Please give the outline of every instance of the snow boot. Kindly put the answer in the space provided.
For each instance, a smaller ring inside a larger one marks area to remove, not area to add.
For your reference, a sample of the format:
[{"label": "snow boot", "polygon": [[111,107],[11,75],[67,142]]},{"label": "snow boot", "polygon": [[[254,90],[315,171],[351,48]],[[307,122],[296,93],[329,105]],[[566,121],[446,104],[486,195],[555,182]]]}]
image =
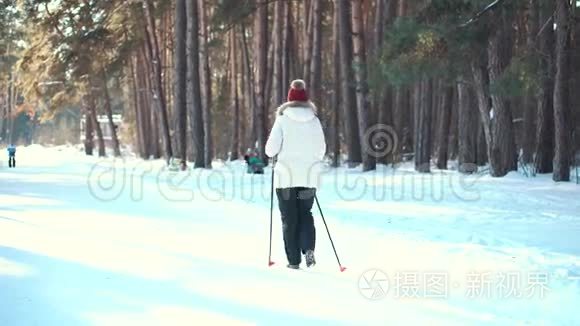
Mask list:
[{"label": "snow boot", "polygon": [[305,258],[306,264],[307,267],[311,267],[315,265],[316,263],[314,255],[314,251],[312,250],[307,250],[305,254]]},{"label": "snow boot", "polygon": [[297,269],[295,270],[299,269],[299,265],[289,264],[286,266],[291,269]]}]

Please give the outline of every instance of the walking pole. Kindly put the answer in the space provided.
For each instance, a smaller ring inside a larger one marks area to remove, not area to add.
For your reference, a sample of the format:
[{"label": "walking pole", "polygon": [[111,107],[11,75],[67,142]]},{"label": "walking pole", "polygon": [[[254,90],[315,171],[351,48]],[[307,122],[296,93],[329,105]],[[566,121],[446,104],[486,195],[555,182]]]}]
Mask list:
[{"label": "walking pole", "polygon": [[271,183],[271,187],[270,214],[270,220],[269,241],[269,251],[268,266],[270,267],[275,264],[274,263],[271,258],[272,254],[272,235],[273,213],[273,207],[274,185],[274,168],[276,163],[276,159],[274,157],[272,167]]},{"label": "walking pole", "polygon": [[315,199],[317,206],[319,210],[326,229],[328,235],[333,249],[335,255],[340,268],[340,271],[343,272],[346,270],[346,267],[343,267],[340,262],[337,252],[330,234],[329,229],[325,220],[317,195],[315,193]]}]

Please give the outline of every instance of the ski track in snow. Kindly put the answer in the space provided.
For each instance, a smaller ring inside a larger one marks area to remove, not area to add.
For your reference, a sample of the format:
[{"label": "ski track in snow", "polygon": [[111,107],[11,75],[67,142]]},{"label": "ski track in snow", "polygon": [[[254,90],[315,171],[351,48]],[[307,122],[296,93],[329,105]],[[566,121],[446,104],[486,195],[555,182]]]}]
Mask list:
[{"label": "ski track in snow", "polygon": [[[83,156],[73,148],[32,146],[19,150],[18,169],[9,169],[0,161],[0,325],[276,325],[363,325],[408,324],[460,325],[471,324],[531,324],[580,325],[577,309],[580,299],[580,219],[580,186],[570,183],[554,184],[547,175],[528,179],[514,172],[501,180],[483,176],[464,177],[449,171],[435,171],[429,176],[415,174],[406,165],[397,171],[384,167],[375,173],[339,169],[324,176],[319,198],[340,257],[347,270],[341,274],[318,212],[314,206],[317,234],[317,266],[313,269],[287,270],[284,255],[279,214],[275,202],[272,268],[267,266],[269,218],[269,170],[262,176],[245,175],[242,163],[217,164],[213,171],[196,171],[191,175],[161,171],[164,162],[127,159],[122,163]],[[387,276],[388,286],[383,298],[366,299],[361,277],[376,269]],[[434,298],[421,292],[429,287],[427,276],[445,275],[446,296]],[[527,298],[536,272],[547,276],[545,296]],[[499,275],[515,276],[515,291],[524,297],[504,293]],[[473,285],[476,278],[490,277],[487,281]]]}]

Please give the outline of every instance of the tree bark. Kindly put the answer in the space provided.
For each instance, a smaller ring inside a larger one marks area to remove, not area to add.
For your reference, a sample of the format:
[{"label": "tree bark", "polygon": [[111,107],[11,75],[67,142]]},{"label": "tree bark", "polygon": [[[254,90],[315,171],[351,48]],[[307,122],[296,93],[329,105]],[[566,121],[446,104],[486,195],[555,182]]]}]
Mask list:
[{"label": "tree bark", "polygon": [[282,90],[284,91],[288,89],[289,87],[291,76],[290,66],[291,64],[291,57],[290,53],[294,50],[291,46],[292,10],[293,6],[292,2],[287,2],[284,7],[285,8],[284,13],[283,38],[283,42],[284,50],[283,48],[282,67]]},{"label": "tree bark", "polygon": [[272,85],[273,89],[273,106],[276,107],[280,105],[284,102],[284,92],[283,87],[284,83],[282,78],[283,72],[283,57],[284,53],[283,32],[283,27],[284,21],[283,19],[285,3],[279,1],[275,3],[274,29],[273,38],[272,40],[275,54],[273,60],[273,81]]},{"label": "tree bark", "polygon": [[257,136],[256,129],[256,99],[254,83],[254,78],[252,73],[252,69],[246,34],[246,29],[244,25],[242,25],[242,38],[241,36],[242,44],[242,52],[244,63],[244,83],[246,87],[247,92],[245,95],[247,99],[250,110],[250,127],[249,133],[247,136],[247,141],[245,145],[249,148],[253,148],[255,140]]},{"label": "tree bark", "polygon": [[[535,123],[535,113],[534,96],[531,90],[527,90],[524,96],[523,111],[523,126],[521,135],[522,143],[522,159],[525,164],[533,163],[534,149],[535,145],[534,132],[536,130]],[[538,31],[538,7],[537,0],[528,0],[526,32],[526,50],[529,56],[532,56],[536,46],[536,35]]]},{"label": "tree bark", "polygon": [[[535,147],[536,156],[534,161],[535,167],[537,173],[549,173],[553,172],[554,145],[554,116],[553,112],[554,60],[554,33],[553,28],[544,28],[539,36],[540,70],[541,74],[540,89],[536,97],[537,107],[537,116],[536,149]],[[552,2],[544,2],[539,9],[541,23],[551,19],[554,8]]]},{"label": "tree bark", "polygon": [[340,61],[342,88],[341,92],[342,96],[342,111],[344,112],[345,132],[348,154],[348,158],[349,166],[354,166],[362,162],[361,144],[359,136],[359,127],[356,106],[354,85],[354,73],[352,69],[352,36],[350,24],[350,5],[349,0],[337,0],[337,4],[339,24]]},{"label": "tree bark", "polygon": [[177,145],[178,147],[177,154],[181,160],[187,160],[187,50],[186,46],[187,42],[187,25],[186,4],[187,0],[176,0],[175,9],[174,46],[174,113],[174,120],[176,123]]},{"label": "tree bark", "polygon": [[267,132],[269,128],[266,124],[267,119],[266,116],[266,83],[268,67],[268,40],[267,36],[268,24],[268,10],[266,4],[259,4],[255,19],[255,34],[254,36],[256,41],[255,56],[256,85],[255,92],[256,101],[255,114],[255,121],[257,150],[260,157],[265,158],[264,148]]},{"label": "tree bark", "polygon": [[94,129],[93,116],[88,99],[86,94],[82,94],[82,103],[85,114],[85,140],[84,142],[85,154],[92,157],[94,150]]},{"label": "tree bark", "polygon": [[322,0],[313,0],[312,9],[312,16],[313,16],[311,29],[312,31],[312,48],[309,84],[310,84],[309,89],[310,89],[311,97],[314,101],[321,102],[322,98],[321,94],[322,68],[322,25],[323,15]]},{"label": "tree bark", "polygon": [[449,157],[449,139],[450,131],[451,117],[453,94],[453,87],[445,85],[444,84],[442,88],[443,92],[441,99],[441,109],[439,121],[438,126],[437,138],[439,143],[437,147],[437,169],[447,169],[447,164]]},{"label": "tree bark", "polygon": [[554,108],[555,146],[554,165],[553,180],[557,182],[564,181],[570,181],[570,146],[571,142],[570,137],[571,133],[570,126],[569,97],[568,99],[569,77],[568,75],[569,69],[570,33],[570,2],[567,0],[556,0],[555,23],[557,27],[556,32],[555,78],[553,98]]},{"label": "tree bark", "polygon": [[135,127],[136,133],[137,151],[140,157],[144,159],[148,158],[146,149],[144,133],[144,120],[142,115],[141,94],[140,96],[141,91],[138,85],[138,79],[137,73],[135,68],[137,60],[137,55],[132,55],[129,61],[129,64],[131,84],[130,85],[134,111],[135,117]]},{"label": "tree bark", "polygon": [[200,50],[199,39],[199,23],[198,0],[190,0],[187,4],[187,58],[188,64],[187,75],[189,103],[190,125],[193,135],[194,152],[195,152],[194,168],[201,168],[205,167],[205,152],[204,148],[205,144],[204,135],[205,137],[203,118],[203,111],[201,95],[200,76],[200,58],[199,54]]},{"label": "tree bark", "polygon": [[307,86],[310,85],[310,74],[312,57],[313,35],[313,21],[314,15],[313,10],[314,3],[318,0],[306,0],[304,3],[304,14],[303,19],[305,20],[305,24],[304,35],[302,39],[303,51],[303,68],[302,75],[305,82]]},{"label": "tree bark", "polygon": [[333,25],[333,50],[334,58],[332,66],[334,79],[333,80],[332,107],[332,133],[331,137],[332,141],[332,167],[339,167],[340,163],[340,115],[341,83],[341,72],[340,65],[341,61],[340,52],[339,29],[339,23],[337,5],[336,2],[333,15],[334,16]]},{"label": "tree bark", "polygon": [[359,131],[360,145],[362,150],[362,154],[363,171],[369,171],[376,169],[376,160],[371,155],[371,150],[364,150],[369,146],[373,146],[368,138],[366,134],[371,124],[369,114],[369,94],[367,74],[366,46],[364,36],[365,30],[361,0],[355,0],[352,4],[353,47],[354,51],[354,63],[356,66],[355,76],[356,82],[356,92],[357,112]]},{"label": "tree bark", "polygon": [[239,109],[238,86],[237,55],[236,56],[237,50],[236,43],[235,26],[230,32],[230,48],[232,53],[230,58],[231,62],[231,99],[232,103],[231,106],[233,114],[232,124],[232,128],[231,157],[230,157],[232,161],[238,159],[240,151],[239,130],[239,122],[240,118]]},{"label": "tree bark", "polygon": [[167,163],[168,163],[173,154],[170,131],[165,99],[164,92],[162,85],[162,70],[159,52],[159,48],[157,38],[154,19],[151,6],[149,0],[142,1],[145,14],[146,40],[146,52],[147,58],[150,63],[151,71],[151,82],[153,100],[157,108],[157,111],[159,115],[163,135],[164,153]]},{"label": "tree bark", "polygon": [[97,135],[98,153],[98,157],[106,157],[106,150],[104,141],[103,134],[98,118],[94,96],[91,83],[89,82],[87,86],[87,90],[88,94],[87,95],[88,104],[93,125]]},{"label": "tree bark", "polygon": [[114,155],[116,158],[121,156],[120,146],[118,137],[117,132],[117,127],[114,122],[113,119],[111,100],[108,89],[107,82],[108,79],[106,71],[103,69],[101,73],[102,81],[103,85],[104,105],[105,111],[108,119],[109,127],[111,131],[111,135]]},{"label": "tree bark", "polygon": [[[467,174],[477,172],[476,157],[476,133],[477,129],[475,124],[477,111],[474,107],[472,100],[470,100],[471,96],[465,80],[459,80],[457,84],[458,100],[458,157],[459,171]],[[480,67],[474,67],[474,78],[475,92],[477,96],[479,112],[485,111],[485,113],[489,118],[488,108],[489,102],[482,77],[482,71]],[[484,127],[489,130],[489,124]]]},{"label": "tree bark", "polygon": [[208,15],[205,0],[199,1],[201,37],[200,47],[201,63],[201,80],[203,92],[203,110],[202,115],[204,128],[204,164],[205,168],[211,169],[214,154],[213,147],[212,124],[212,106],[213,102],[212,93],[212,82],[210,64],[209,41],[208,28],[209,30]]},{"label": "tree bark", "polygon": [[[491,92],[490,95],[492,101],[493,111],[492,129],[493,137],[492,147],[490,159],[491,172],[492,176],[497,177],[505,176],[508,172],[517,170],[517,155],[513,130],[512,114],[509,105],[501,95]],[[492,85],[498,82],[507,64],[503,55],[505,43],[504,40],[504,28],[491,37],[488,42],[488,68],[490,83]]]},{"label": "tree bark", "polygon": [[432,134],[431,130],[432,112],[432,105],[433,81],[430,79],[425,77],[420,83],[420,100],[417,107],[415,121],[416,121],[415,134],[415,171],[423,173],[430,173],[431,144],[431,138]]}]

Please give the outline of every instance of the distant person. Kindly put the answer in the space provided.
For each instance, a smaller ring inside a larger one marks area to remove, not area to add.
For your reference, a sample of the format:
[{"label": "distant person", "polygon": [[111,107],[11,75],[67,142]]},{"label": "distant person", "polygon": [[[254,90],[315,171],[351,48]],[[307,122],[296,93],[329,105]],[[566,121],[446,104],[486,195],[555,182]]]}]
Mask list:
[{"label": "distant person", "polygon": [[15,168],[16,162],[15,164],[16,147],[12,144],[10,144],[7,149],[9,160],[9,168]]},{"label": "distant person", "polygon": [[324,156],[326,147],[322,126],[317,116],[316,106],[310,101],[306,88],[305,82],[301,80],[295,80],[291,84],[286,103],[277,109],[277,116],[266,144],[266,154],[270,157],[278,157],[275,167],[276,192],[283,223],[283,236],[288,263],[287,268],[298,269],[302,259],[301,252],[304,256],[307,268],[315,265],[314,249],[316,236],[312,210],[316,192],[320,163]]},{"label": "distant person", "polygon": [[247,162],[248,164],[248,172],[254,174],[264,174],[264,162],[259,156],[257,153],[252,153],[248,158]]}]

